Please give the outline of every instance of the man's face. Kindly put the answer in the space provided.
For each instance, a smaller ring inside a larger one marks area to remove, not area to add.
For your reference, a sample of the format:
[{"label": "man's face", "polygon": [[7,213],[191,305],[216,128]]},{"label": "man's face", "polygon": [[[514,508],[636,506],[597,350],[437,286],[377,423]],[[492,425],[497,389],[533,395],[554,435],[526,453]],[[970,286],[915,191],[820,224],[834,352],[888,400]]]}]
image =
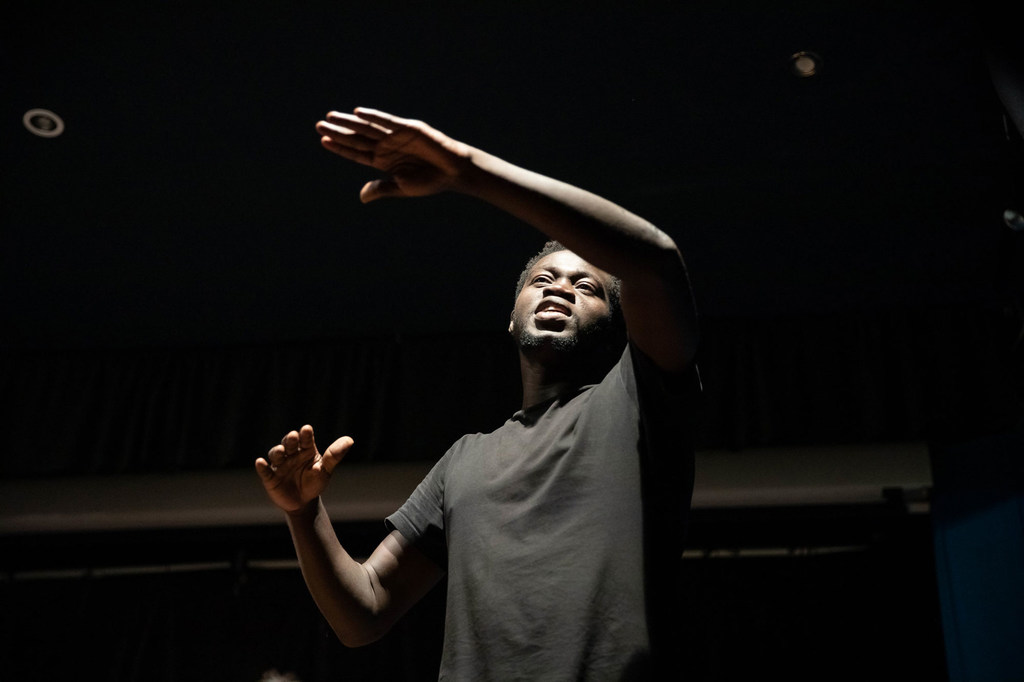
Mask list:
[{"label": "man's face", "polygon": [[576,349],[607,328],[612,319],[608,291],[612,279],[609,274],[591,265],[570,251],[563,250],[549,254],[536,263],[527,276],[526,282],[515,303],[509,329],[522,349],[549,347],[555,350],[567,351]]}]

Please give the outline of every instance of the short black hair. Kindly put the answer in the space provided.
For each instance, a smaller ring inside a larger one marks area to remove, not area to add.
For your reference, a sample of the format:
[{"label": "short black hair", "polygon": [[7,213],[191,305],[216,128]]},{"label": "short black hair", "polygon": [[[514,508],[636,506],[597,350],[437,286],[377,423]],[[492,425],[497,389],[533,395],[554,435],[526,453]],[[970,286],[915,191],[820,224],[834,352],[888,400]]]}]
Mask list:
[{"label": "short black hair", "polygon": [[[520,275],[516,286],[514,302],[518,298],[525,285],[530,272],[537,263],[546,256],[559,251],[569,250],[557,241],[551,240],[545,243],[542,249],[530,258],[526,263]],[[620,296],[621,282],[616,276],[612,276],[606,291],[612,316],[617,319],[621,317],[620,304]]]}]

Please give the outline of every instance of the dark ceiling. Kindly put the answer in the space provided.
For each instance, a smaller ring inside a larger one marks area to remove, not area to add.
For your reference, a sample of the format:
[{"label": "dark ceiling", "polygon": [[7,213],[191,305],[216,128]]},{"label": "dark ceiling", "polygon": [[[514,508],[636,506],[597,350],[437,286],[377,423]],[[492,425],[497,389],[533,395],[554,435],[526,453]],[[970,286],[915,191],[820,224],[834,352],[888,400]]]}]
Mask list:
[{"label": "dark ceiling", "polygon": [[[921,2],[900,4],[860,2],[666,3],[622,10],[594,4],[485,3],[439,9],[425,3],[167,3],[32,5],[3,22],[2,176],[2,342],[6,347],[183,345],[273,341],[343,334],[474,332],[504,327],[519,266],[543,238],[490,208],[458,196],[360,205],[357,190],[372,175],[321,150],[312,126],[326,110],[370,106],[426,120],[447,133],[522,165],[592,189],[651,219],[676,238],[688,259],[701,310],[708,316],[788,315],[984,300],[998,296],[1008,233],[1001,214],[1014,199],[1013,152],[984,58],[985,39],[968,5]],[[22,114],[37,107],[60,114],[67,131],[52,140],[30,134],[22,124]],[[794,76],[788,58],[801,49],[820,54],[824,66],[812,79]]]}]

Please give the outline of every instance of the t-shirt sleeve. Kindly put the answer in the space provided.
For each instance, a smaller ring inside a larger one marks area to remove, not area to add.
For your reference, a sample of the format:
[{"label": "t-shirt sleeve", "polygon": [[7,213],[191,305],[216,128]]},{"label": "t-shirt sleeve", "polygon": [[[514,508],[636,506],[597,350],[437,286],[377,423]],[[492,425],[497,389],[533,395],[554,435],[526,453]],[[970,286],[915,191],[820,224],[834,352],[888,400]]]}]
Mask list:
[{"label": "t-shirt sleeve", "polygon": [[664,404],[667,409],[676,412],[687,412],[695,408],[702,390],[698,369],[695,363],[691,363],[684,369],[678,372],[669,372],[660,368],[640,349],[630,343],[624,353],[623,364],[634,376],[638,392],[649,400],[653,400]]},{"label": "t-shirt sleeve", "polygon": [[697,365],[691,364],[681,372],[666,372],[654,364],[641,350],[630,344],[621,363],[627,385],[635,391],[640,414],[641,440],[641,465],[643,470],[645,499],[648,506],[663,521],[673,525],[685,518],[690,504],[693,482],[693,455],[701,391],[701,385]]},{"label": "t-shirt sleeve", "polygon": [[388,530],[397,530],[425,555],[443,569],[447,571],[447,544],[444,529],[444,483],[452,453],[450,449],[435,465],[400,508],[384,520]]}]

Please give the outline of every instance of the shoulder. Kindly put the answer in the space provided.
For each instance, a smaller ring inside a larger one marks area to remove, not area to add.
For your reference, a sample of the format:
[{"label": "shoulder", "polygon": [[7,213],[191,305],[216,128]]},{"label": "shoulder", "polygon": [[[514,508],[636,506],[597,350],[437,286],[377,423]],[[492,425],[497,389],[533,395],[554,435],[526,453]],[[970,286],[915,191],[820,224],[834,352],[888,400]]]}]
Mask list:
[{"label": "shoulder", "polygon": [[624,391],[635,400],[641,401],[641,395],[646,401],[654,400],[671,404],[695,401],[702,391],[699,371],[696,363],[690,362],[680,371],[669,371],[660,367],[636,345],[629,341],[620,358],[605,377],[601,384],[607,390],[619,390]]}]

